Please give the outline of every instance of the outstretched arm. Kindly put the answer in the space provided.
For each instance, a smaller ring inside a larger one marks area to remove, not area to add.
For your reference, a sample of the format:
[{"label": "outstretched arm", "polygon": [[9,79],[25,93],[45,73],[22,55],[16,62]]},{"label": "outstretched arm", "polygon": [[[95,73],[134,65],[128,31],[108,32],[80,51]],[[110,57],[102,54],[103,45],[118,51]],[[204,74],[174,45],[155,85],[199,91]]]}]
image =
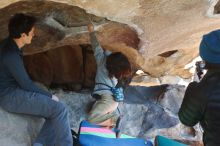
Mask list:
[{"label": "outstretched arm", "polygon": [[88,29],[88,30],[90,34],[90,40],[94,54],[97,64],[101,63],[102,61],[103,63],[104,56],[104,52],[97,39],[96,34],[94,30],[94,27],[92,23],[91,23],[87,25]]}]

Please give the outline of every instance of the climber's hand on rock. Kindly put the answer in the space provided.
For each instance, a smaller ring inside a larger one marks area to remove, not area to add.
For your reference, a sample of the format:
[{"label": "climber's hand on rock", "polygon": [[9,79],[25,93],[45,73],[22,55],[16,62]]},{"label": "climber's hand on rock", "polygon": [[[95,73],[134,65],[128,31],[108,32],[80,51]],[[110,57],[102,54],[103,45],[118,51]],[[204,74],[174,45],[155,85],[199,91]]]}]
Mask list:
[{"label": "climber's hand on rock", "polygon": [[91,22],[87,25],[88,29],[88,30],[90,33],[94,31],[94,27],[92,23]]}]

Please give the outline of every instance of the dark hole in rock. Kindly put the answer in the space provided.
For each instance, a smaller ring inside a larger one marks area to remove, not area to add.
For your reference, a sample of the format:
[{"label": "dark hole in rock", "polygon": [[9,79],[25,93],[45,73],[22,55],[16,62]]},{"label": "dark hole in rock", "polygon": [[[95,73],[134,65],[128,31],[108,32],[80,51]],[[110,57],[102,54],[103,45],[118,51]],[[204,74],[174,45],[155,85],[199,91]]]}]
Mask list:
[{"label": "dark hole in rock", "polygon": [[90,45],[79,45],[77,46],[65,46],[50,50],[45,52],[32,55],[24,56],[25,65],[30,76],[33,80],[42,83],[47,86],[53,88],[61,88],[65,90],[79,91],[83,88],[92,88],[94,85],[95,76],[96,72],[96,64],[92,50]]},{"label": "dark hole in rock", "polygon": [[169,57],[179,51],[177,50],[171,50],[173,51],[168,51],[160,54],[157,56],[165,57],[165,58]]}]

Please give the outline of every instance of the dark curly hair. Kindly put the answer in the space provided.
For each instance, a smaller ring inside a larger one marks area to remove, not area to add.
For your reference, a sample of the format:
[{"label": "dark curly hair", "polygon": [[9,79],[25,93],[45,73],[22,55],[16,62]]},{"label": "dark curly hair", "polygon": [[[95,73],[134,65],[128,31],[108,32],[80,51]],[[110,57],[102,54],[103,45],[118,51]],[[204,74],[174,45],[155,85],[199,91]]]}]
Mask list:
[{"label": "dark curly hair", "polygon": [[9,33],[9,37],[14,39],[16,38],[20,38],[22,33],[24,33],[28,35],[28,34],[31,30],[33,26],[34,26],[36,22],[36,18],[32,16],[27,15],[22,13],[18,13],[14,15],[13,15],[9,21],[8,28]]},{"label": "dark curly hair", "polygon": [[106,66],[107,69],[109,73],[109,77],[112,78],[114,76],[118,79],[126,78],[127,77],[131,76],[132,72],[131,65],[127,57],[120,52],[116,52],[114,53],[113,53],[107,57]]}]

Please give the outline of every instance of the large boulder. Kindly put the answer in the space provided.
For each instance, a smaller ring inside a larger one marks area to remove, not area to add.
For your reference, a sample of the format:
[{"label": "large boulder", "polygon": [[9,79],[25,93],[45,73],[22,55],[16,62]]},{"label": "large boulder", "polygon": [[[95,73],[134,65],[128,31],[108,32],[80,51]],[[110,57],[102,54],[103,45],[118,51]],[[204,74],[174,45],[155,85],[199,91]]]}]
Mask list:
[{"label": "large boulder", "polygon": [[40,129],[44,120],[39,118],[33,117],[31,117],[27,115],[22,115],[12,114],[5,111],[1,108],[0,109],[0,145],[3,146],[30,146],[33,142],[33,141]]}]

